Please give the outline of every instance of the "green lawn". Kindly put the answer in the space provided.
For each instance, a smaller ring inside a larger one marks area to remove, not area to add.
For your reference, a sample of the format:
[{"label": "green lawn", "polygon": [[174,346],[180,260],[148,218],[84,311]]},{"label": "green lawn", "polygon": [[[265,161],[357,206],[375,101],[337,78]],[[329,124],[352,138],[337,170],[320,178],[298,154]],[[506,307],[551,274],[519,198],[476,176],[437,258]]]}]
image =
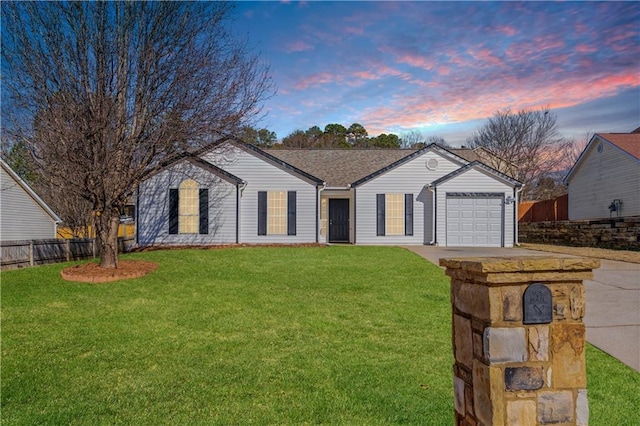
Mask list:
[{"label": "green lawn", "polygon": [[[141,279],[102,284],[70,283],[58,278],[63,264],[2,273],[2,295],[1,424],[317,424],[422,424],[444,425],[453,424],[452,362],[450,330],[449,282],[440,269],[408,251],[395,248],[357,247],[333,247],[325,248],[245,248],[222,250],[179,250],[132,254],[125,258],[158,261],[160,269]],[[640,421],[640,375],[590,345],[587,350],[591,425],[637,425]]]}]

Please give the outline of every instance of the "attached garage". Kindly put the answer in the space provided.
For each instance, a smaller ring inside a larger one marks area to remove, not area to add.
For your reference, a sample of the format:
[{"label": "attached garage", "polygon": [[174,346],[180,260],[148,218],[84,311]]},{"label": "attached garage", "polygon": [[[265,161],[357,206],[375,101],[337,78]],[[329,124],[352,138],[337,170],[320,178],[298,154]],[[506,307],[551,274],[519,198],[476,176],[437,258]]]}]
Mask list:
[{"label": "attached garage", "polygon": [[511,247],[517,243],[517,197],[522,185],[517,181],[481,163],[472,162],[433,182],[428,186],[435,199],[434,218],[436,233],[433,244],[449,247]]},{"label": "attached garage", "polygon": [[455,193],[446,193],[446,236],[447,246],[486,247],[503,247],[504,199],[504,194]]}]

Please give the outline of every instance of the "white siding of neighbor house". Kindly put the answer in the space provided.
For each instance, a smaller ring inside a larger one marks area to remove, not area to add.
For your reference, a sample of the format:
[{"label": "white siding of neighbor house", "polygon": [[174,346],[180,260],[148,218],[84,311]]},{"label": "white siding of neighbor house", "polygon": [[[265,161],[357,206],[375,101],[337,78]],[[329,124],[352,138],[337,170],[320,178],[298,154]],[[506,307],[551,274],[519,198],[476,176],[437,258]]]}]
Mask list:
[{"label": "white siding of neighbor house", "polygon": [[[141,184],[139,188],[138,203],[138,243],[142,246],[157,244],[180,245],[200,245],[236,243],[236,186],[223,179],[188,162],[183,161],[155,175]],[[198,182],[200,188],[208,188],[209,198],[209,234],[169,234],[169,189],[177,189],[184,179],[192,179]]]},{"label": "white siding of neighbor house", "polygon": [[[356,230],[356,244],[373,244],[377,245],[390,244],[429,244],[432,239],[432,193],[425,186],[459,168],[462,164],[456,163],[434,151],[426,151],[425,153],[355,188]],[[409,193],[413,194],[414,215],[413,220],[413,236],[393,235],[377,236],[376,225],[376,194],[386,194],[389,193]],[[436,170],[429,170],[425,164],[431,159],[435,159],[439,162]]]},{"label": "white siding of neighbor house", "polygon": [[[203,159],[246,181],[246,186],[241,194],[240,223],[240,243],[311,243],[317,241],[316,233],[317,203],[316,199],[317,191],[315,184],[302,179],[291,172],[278,167],[250,152],[234,147],[230,144],[226,144],[219,149],[204,155]],[[258,191],[296,191],[297,202],[296,221],[296,235],[258,235]]]},{"label": "white siding of neighbor house", "polygon": [[[471,168],[466,171],[437,186],[437,197],[436,204],[437,208],[436,229],[436,237],[438,246],[447,246],[446,219],[446,193],[499,193],[504,194],[505,199],[509,196],[514,197],[514,191],[512,187],[484,173],[473,168]],[[505,247],[512,247],[514,240],[514,213],[515,203],[511,203],[504,206],[504,230],[503,241]]]},{"label": "white siding of neighbor house", "polygon": [[10,174],[0,167],[0,241],[15,240],[51,239],[56,237],[56,221]]},{"label": "white siding of neighbor house", "polygon": [[[610,217],[609,205],[616,199],[620,199],[622,203],[620,216],[633,216],[640,215],[640,161],[609,142],[596,138],[592,142],[583,155],[579,163],[568,181],[568,212],[570,220],[606,218]],[[602,142],[602,152],[598,152],[597,147]]]}]

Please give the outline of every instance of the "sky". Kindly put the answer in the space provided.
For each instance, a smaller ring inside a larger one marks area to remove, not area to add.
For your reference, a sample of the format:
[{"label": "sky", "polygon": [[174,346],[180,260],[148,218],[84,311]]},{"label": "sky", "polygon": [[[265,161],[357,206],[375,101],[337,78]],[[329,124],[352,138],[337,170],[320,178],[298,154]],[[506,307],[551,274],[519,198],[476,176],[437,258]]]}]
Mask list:
[{"label": "sky", "polygon": [[549,107],[557,117],[558,128],[562,135],[579,140],[588,132],[629,132],[640,126],[640,2],[423,2],[403,1],[389,2],[367,1],[335,2],[243,1],[238,4],[233,28],[269,65],[278,92],[264,103],[265,117],[258,125],[276,132],[279,139],[296,130],[336,123],[349,127],[353,123],[361,123],[372,136],[382,133],[402,134],[414,130],[420,131],[424,137],[440,136],[453,145],[460,145],[495,112],[509,108],[513,111]]}]

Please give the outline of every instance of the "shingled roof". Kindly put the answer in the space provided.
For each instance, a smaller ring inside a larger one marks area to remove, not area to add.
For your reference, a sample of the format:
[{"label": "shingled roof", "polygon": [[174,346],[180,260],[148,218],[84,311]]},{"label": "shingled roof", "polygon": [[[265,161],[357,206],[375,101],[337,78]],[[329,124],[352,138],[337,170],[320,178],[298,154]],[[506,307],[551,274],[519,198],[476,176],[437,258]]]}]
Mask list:
[{"label": "shingled roof", "polygon": [[324,180],[328,187],[344,187],[388,166],[417,151],[413,149],[268,149],[267,152],[273,156],[295,167],[305,171]]},{"label": "shingled roof", "polygon": [[610,142],[629,154],[640,160],[640,133],[598,133],[597,135],[602,138]]},{"label": "shingled roof", "polygon": [[384,171],[388,167],[408,159],[420,151],[427,149],[436,149],[445,154],[453,154],[453,158],[457,157],[468,162],[484,162],[482,158],[474,149],[466,148],[442,148],[434,143],[420,150],[416,149],[283,149],[265,149],[272,156],[325,181],[328,187],[347,187],[348,185],[361,183]]}]

